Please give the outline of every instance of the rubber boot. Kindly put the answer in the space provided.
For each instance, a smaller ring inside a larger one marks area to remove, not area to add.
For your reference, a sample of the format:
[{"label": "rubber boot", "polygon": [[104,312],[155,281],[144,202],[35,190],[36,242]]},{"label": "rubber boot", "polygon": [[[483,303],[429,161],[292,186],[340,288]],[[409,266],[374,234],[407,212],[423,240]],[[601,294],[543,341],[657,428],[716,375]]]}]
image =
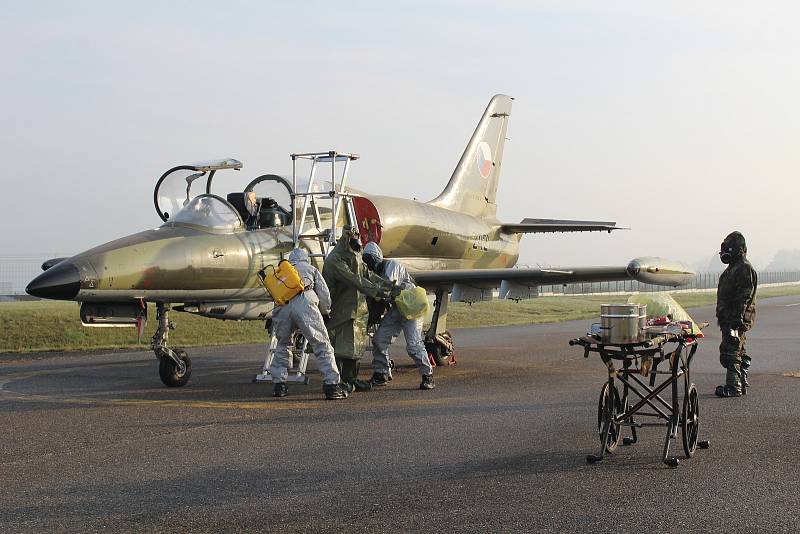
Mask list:
[{"label": "rubber boot", "polygon": [[740,364],[733,364],[727,369],[726,376],[726,380],[725,384],[737,390],[741,390],[741,368]]},{"label": "rubber boot", "polygon": [[283,397],[287,396],[288,392],[288,388],[286,384],[287,383],[280,382],[274,383],[273,388],[273,397]]},{"label": "rubber boot", "polygon": [[368,381],[357,379],[352,379],[350,382],[355,389],[357,391],[361,392],[368,391],[372,389],[372,383]]},{"label": "rubber boot", "polygon": [[751,366],[751,359],[748,355],[743,355],[742,359],[741,368],[741,377],[742,393],[746,395],[746,390],[750,388],[750,384],[748,379],[750,366]]},{"label": "rubber boot", "polygon": [[372,376],[371,381],[373,386],[385,386],[389,379],[387,374],[376,372],[374,372]]},{"label": "rubber boot", "polygon": [[732,386],[725,384],[727,385],[721,385],[716,387],[715,391],[715,395],[719,397],[725,398],[730,397],[742,397],[742,392],[738,389],[737,389]]},{"label": "rubber boot", "polygon": [[326,400],[340,400],[348,398],[348,392],[343,388],[341,383],[336,384],[323,384],[323,391],[325,395]]},{"label": "rubber boot", "polygon": [[740,397],[742,393],[740,378],[740,367],[738,364],[734,364],[727,369],[726,376],[726,382],[724,386],[718,386],[715,390],[715,396],[726,398],[729,397]]},{"label": "rubber boot", "polygon": [[420,390],[430,390],[435,388],[434,378],[432,374],[428,375],[423,375],[421,383],[419,387]]}]

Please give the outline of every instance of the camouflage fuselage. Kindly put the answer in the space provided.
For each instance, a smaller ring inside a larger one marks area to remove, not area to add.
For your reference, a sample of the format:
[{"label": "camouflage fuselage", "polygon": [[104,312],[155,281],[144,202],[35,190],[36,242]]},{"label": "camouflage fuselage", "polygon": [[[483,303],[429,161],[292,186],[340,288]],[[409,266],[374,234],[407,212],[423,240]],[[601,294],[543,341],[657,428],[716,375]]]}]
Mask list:
[{"label": "camouflage fuselage", "polygon": [[[83,252],[67,260],[77,267],[80,273],[80,290],[74,301],[121,301],[137,299],[148,301],[180,303],[193,302],[270,300],[255,273],[266,265],[275,264],[292,249],[292,227],[237,231],[232,233],[215,233],[199,226],[166,223],[161,227],[131,235]],[[519,235],[501,233],[498,221],[489,221],[419,202],[382,196],[368,196],[379,211],[382,227],[381,245],[387,257],[402,260],[411,269],[460,269],[512,267],[518,258]],[[315,253],[320,249],[317,241],[309,240],[303,244]]]}]

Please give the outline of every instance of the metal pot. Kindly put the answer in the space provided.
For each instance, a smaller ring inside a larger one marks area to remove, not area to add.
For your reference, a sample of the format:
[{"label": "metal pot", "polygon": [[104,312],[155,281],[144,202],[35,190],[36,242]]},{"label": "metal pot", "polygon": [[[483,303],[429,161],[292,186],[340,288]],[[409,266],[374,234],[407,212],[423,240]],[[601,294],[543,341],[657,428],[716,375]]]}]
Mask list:
[{"label": "metal pot", "polygon": [[644,335],[646,323],[646,304],[601,304],[600,327],[601,342],[612,344],[629,344],[644,341]]}]

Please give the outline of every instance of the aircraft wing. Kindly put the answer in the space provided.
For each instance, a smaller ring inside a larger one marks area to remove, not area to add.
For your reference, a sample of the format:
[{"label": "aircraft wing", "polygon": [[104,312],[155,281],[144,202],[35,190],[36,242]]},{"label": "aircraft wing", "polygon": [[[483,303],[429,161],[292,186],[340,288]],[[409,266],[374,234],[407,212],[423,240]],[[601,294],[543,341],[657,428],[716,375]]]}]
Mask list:
[{"label": "aircraft wing", "polygon": [[491,289],[500,287],[503,281],[507,281],[526,286],[532,286],[562,284],[580,282],[594,282],[620,280],[626,280],[630,278],[625,267],[592,267],[545,269],[518,268],[449,270],[433,271],[416,271],[411,273],[418,285],[429,289],[448,288],[456,284],[483,289]]},{"label": "aircraft wing", "polygon": [[624,229],[616,226],[616,222],[543,219],[524,218],[520,223],[505,223],[500,225],[503,232],[510,233],[537,233],[599,231],[609,231]]},{"label": "aircraft wing", "polygon": [[420,270],[411,273],[417,283],[428,290],[449,289],[456,285],[478,289],[491,289],[509,285],[528,287],[585,282],[597,282],[633,279],[644,283],[675,287],[690,284],[695,275],[692,269],[685,264],[657,257],[641,257],[630,261],[627,266],[540,268],[465,269],[461,270]]}]

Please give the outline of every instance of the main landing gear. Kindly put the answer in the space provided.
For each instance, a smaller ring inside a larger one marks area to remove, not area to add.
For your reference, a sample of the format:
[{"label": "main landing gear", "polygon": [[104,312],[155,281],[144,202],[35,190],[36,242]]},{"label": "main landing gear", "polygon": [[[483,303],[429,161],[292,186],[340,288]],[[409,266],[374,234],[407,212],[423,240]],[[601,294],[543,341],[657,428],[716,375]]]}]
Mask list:
[{"label": "main landing gear", "polygon": [[185,385],[191,376],[191,361],[186,351],[178,348],[172,349],[168,347],[168,330],[174,329],[174,325],[169,323],[168,319],[169,305],[158,302],[156,306],[158,327],[152,339],[152,348],[159,363],[159,375],[163,383],[169,387],[179,387]]},{"label": "main landing gear", "polygon": [[447,311],[449,300],[449,295],[446,290],[440,289],[435,291],[434,311],[430,326],[426,333],[424,342],[430,359],[434,362],[436,366],[453,365],[456,363],[452,337],[446,329]]}]

